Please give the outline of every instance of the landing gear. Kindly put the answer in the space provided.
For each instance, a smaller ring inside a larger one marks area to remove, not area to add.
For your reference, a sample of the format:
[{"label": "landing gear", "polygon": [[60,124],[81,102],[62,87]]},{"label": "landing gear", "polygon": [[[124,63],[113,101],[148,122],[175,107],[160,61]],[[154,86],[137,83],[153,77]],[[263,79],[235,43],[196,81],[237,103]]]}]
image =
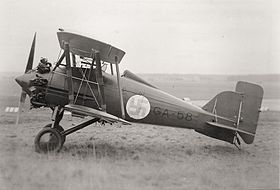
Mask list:
[{"label": "landing gear", "polygon": [[35,151],[38,152],[58,152],[62,147],[64,143],[65,139],[58,129],[54,128],[46,127],[39,132],[35,138],[35,142],[34,140],[35,146]]},{"label": "landing gear", "polygon": [[95,118],[82,123],[69,129],[65,130],[59,125],[59,123],[62,119],[64,111],[63,109],[59,107],[55,107],[52,118],[52,123],[47,125],[39,132],[35,138],[34,142],[35,144],[35,151],[40,153],[43,152],[43,153],[50,152],[59,152],[61,149],[66,139],[66,136],[71,134],[87,126],[99,121],[100,120],[99,118]]}]

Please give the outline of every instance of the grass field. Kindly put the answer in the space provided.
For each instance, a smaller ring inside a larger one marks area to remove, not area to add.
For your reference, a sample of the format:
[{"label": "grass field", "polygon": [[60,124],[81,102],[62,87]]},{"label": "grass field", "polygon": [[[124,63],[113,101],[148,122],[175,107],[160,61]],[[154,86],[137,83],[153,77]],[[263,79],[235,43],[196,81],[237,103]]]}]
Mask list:
[{"label": "grass field", "polygon": [[[145,189],[164,189],[168,190],[193,189],[279,189],[279,136],[280,112],[274,112],[270,111],[261,113],[255,141],[250,145],[243,144],[241,151],[230,144],[207,137],[190,130],[149,125],[135,124],[130,126],[92,125],[67,137],[66,143],[60,153],[40,154],[35,152],[33,142],[35,136],[42,127],[50,122],[50,116],[51,112],[47,109],[34,109],[28,112],[24,112],[21,117],[21,122],[19,126],[14,125],[16,114],[3,112],[5,106],[17,105],[17,97],[15,93],[20,90],[13,88],[13,82],[3,84],[3,79],[0,85],[8,91],[1,91],[0,103],[0,190],[13,189],[35,190],[40,189],[114,189],[118,190]],[[209,82],[208,87],[205,82],[176,82],[161,86],[177,95],[184,94],[192,94],[186,98],[201,97],[200,99],[214,95],[221,90],[233,90],[235,82],[224,83],[220,81]],[[79,123],[82,119],[73,119],[67,114],[61,123],[63,127],[67,128]],[[278,88],[275,82],[272,86],[266,85],[269,92],[266,96],[271,97],[277,97]],[[155,83],[162,84],[160,80],[153,79]]]},{"label": "grass field", "polygon": [[[49,122],[49,110],[34,110],[29,113],[24,113],[21,124],[16,127],[13,123],[15,115],[9,114],[2,115],[0,133],[0,150],[1,154],[0,161],[0,189],[79,189],[274,189],[279,187],[279,125],[280,112],[265,112],[261,114],[257,135],[253,145],[244,145],[240,151],[232,145],[206,137],[190,130],[170,128],[150,125],[115,126],[107,125],[94,125],[69,136],[61,152],[57,154],[41,154],[34,152],[33,142],[34,137],[41,127]],[[61,125],[66,126],[71,126],[73,122],[77,124],[79,120],[73,120],[67,115]]]}]

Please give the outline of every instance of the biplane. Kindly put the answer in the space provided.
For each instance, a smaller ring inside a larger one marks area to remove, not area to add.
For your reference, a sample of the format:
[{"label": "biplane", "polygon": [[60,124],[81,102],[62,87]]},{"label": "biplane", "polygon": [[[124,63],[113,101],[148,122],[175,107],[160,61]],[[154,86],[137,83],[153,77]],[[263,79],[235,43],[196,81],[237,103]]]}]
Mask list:
[{"label": "biplane", "polygon": [[[262,86],[242,81],[237,82],[235,91],[225,91],[220,93],[203,106],[199,107],[164,92],[126,69],[121,76],[119,70],[119,65],[126,52],[111,45],[76,33],[60,30],[57,35],[61,51],[58,61],[52,64],[43,58],[37,67],[33,68],[33,62],[35,49],[36,33],[35,33],[24,74],[15,79],[22,89],[19,108],[21,109],[27,95],[29,95],[32,108],[48,107],[52,110],[51,123],[43,127],[35,138],[35,150],[39,152],[58,151],[62,148],[67,136],[96,122],[113,124],[117,122],[126,125],[133,123],[139,123],[192,129],[201,134],[233,144],[239,148],[241,147],[240,137],[247,144],[253,143],[256,131],[263,94]],[[60,124],[65,111],[69,111],[73,116],[90,118],[75,126],[65,129]],[[105,72],[104,67],[110,66],[110,72]]]}]

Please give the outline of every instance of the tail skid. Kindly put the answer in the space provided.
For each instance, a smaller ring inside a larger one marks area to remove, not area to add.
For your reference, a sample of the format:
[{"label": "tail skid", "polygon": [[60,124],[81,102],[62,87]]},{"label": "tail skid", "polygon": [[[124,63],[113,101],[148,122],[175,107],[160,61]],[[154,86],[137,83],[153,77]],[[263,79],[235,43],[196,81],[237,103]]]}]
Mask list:
[{"label": "tail skid", "polygon": [[[226,91],[221,93],[216,96],[206,104],[203,108],[205,110],[212,113],[216,116],[214,121],[206,122],[208,127],[207,127],[202,131],[196,131],[205,135],[228,142],[235,144],[239,149],[240,143],[238,135],[242,138],[245,143],[249,144],[253,143],[256,131],[263,95],[263,90],[261,86],[247,82],[239,81],[236,86],[235,92],[230,91]],[[226,118],[225,120],[219,118]]]}]

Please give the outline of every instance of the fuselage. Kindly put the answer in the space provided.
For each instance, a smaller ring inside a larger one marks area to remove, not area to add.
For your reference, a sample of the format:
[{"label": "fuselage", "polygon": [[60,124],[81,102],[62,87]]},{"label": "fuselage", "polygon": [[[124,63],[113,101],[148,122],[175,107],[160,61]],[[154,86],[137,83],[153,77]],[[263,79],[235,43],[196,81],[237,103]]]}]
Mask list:
[{"label": "fuselage", "polygon": [[[166,93],[158,89],[125,77],[121,77],[122,90],[125,112],[125,120],[133,122],[176,127],[194,129],[202,129],[206,126],[206,121],[210,121],[215,118],[212,114],[183,100]],[[31,102],[35,107],[39,107],[43,106],[52,107],[59,105],[63,106],[69,103],[67,79],[66,69],[62,66],[59,66],[55,71],[51,70],[50,72],[42,74],[38,73],[36,70],[32,70],[22,76],[21,80],[26,80],[25,84],[20,84],[23,88],[31,97]],[[100,109],[100,89],[96,80],[94,69],[90,74],[88,70],[76,67],[72,69],[72,77],[74,93],[74,102],[75,104],[87,106],[96,109]],[[103,72],[104,89],[106,109],[106,112],[121,118],[121,111],[120,98],[118,93],[117,78],[113,75]]]}]

